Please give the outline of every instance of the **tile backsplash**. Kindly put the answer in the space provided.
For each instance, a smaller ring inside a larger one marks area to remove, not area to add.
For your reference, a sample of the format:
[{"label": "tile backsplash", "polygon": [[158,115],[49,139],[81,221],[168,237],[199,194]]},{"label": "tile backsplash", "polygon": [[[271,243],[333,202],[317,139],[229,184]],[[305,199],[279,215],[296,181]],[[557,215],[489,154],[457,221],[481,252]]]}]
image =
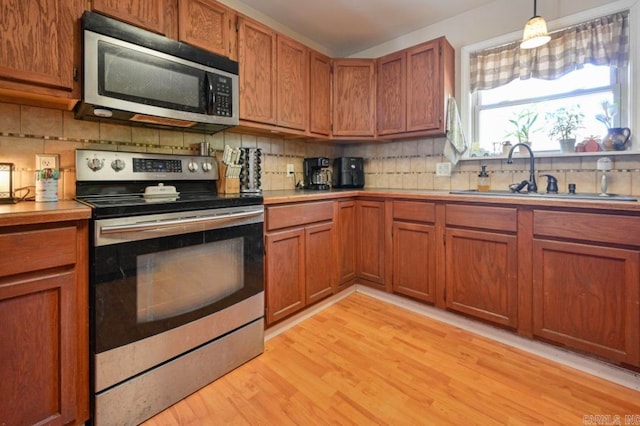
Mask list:
[{"label": "tile backsplash", "polygon": [[[302,160],[306,157],[325,156],[331,158],[342,156],[365,157],[365,180],[367,188],[446,190],[475,188],[481,162],[487,165],[492,189],[507,189],[509,184],[528,178],[528,156],[514,157],[513,164],[507,164],[504,158],[486,158],[481,160],[463,161],[454,166],[450,177],[436,176],[436,164],[447,160],[442,155],[445,138],[428,138],[389,142],[372,142],[345,144],[259,136],[228,131],[212,135],[76,120],[72,112],[0,102],[0,161],[14,163],[16,168],[14,179],[16,188],[30,188],[32,197],[35,183],[35,154],[59,154],[61,171],[59,186],[60,199],[72,199],[75,194],[75,148],[184,154],[196,154],[200,142],[208,141],[219,157],[224,145],[262,148],[263,155],[263,190],[293,189],[298,181],[302,180]],[[596,169],[596,160],[611,153],[602,152],[594,156],[536,158],[536,174],[550,174],[556,177],[561,191],[566,191],[568,183],[575,183],[579,192],[599,192],[600,173]],[[609,193],[640,196],[640,154],[612,155],[613,169],[609,174]],[[286,175],[286,164],[294,164],[295,178]],[[538,181],[539,190],[544,190],[547,182],[541,176]],[[15,195],[24,196],[27,190],[21,190]]]}]

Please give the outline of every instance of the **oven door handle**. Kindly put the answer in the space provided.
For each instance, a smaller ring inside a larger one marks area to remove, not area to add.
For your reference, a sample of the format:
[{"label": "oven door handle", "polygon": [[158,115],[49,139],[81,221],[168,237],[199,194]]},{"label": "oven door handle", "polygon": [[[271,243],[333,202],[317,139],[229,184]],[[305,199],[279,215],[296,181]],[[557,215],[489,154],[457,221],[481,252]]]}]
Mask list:
[{"label": "oven door handle", "polygon": [[120,225],[104,226],[100,227],[100,234],[104,235],[109,234],[127,232],[154,231],[159,231],[167,228],[200,223],[218,224],[245,219],[262,215],[264,211],[245,211],[233,213],[221,214],[217,214],[206,216],[199,216],[187,218],[172,219],[148,222],[141,222],[130,224]]}]

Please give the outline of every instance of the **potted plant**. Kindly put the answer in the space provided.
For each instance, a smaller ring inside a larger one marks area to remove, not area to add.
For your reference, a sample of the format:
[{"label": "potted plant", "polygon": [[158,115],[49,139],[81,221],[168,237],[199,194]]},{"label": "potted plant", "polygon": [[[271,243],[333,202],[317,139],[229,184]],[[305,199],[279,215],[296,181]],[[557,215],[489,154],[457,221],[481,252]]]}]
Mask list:
[{"label": "potted plant", "polygon": [[574,152],[576,143],[575,132],[577,129],[582,127],[582,123],[584,119],[584,114],[579,111],[579,107],[569,108],[561,107],[554,111],[546,114],[546,120],[550,123],[549,136],[552,138],[556,138],[559,140],[560,146],[562,152]]},{"label": "potted plant", "polygon": [[513,136],[517,138],[519,143],[525,143],[530,145],[530,135],[537,130],[532,129],[538,118],[539,114],[535,111],[528,109],[522,109],[515,117],[508,120],[512,125],[512,130],[506,134],[506,137]]}]

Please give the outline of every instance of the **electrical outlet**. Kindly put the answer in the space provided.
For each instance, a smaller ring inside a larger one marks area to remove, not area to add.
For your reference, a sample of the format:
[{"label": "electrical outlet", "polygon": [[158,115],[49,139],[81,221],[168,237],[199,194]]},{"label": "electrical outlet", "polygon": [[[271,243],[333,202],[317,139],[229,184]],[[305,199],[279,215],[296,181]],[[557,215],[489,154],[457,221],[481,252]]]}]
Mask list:
[{"label": "electrical outlet", "polygon": [[440,163],[436,163],[436,176],[447,177],[451,176],[451,168],[452,164],[449,162],[444,162]]},{"label": "electrical outlet", "polygon": [[286,166],[286,170],[287,176],[294,176],[294,165],[292,164],[287,164]]},{"label": "electrical outlet", "polygon": [[36,154],[36,170],[53,169],[58,169],[59,159],[59,154]]}]

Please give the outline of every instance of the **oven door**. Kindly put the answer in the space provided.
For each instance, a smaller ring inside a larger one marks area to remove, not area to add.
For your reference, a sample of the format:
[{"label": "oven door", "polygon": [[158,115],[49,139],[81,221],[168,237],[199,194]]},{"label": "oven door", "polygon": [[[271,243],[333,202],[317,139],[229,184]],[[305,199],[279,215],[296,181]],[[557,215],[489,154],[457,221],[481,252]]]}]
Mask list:
[{"label": "oven door", "polygon": [[227,309],[247,299],[260,298],[260,306],[247,321],[263,317],[263,253],[263,205],[238,207],[94,221],[94,242],[91,272],[92,324],[92,352],[98,354],[149,338]]}]

